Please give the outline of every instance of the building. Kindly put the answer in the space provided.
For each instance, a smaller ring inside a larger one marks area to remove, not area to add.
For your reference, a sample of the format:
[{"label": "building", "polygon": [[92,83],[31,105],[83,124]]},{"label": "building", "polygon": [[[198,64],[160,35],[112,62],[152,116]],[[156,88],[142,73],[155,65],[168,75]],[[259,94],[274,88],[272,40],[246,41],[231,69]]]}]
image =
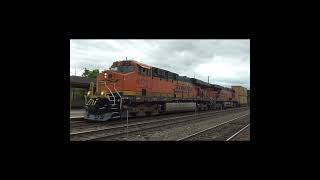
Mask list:
[{"label": "building", "polygon": [[70,107],[72,108],[76,108],[83,107],[85,104],[85,94],[86,96],[89,89],[91,81],[92,82],[95,84],[97,79],[84,77],[78,76],[70,76]]}]

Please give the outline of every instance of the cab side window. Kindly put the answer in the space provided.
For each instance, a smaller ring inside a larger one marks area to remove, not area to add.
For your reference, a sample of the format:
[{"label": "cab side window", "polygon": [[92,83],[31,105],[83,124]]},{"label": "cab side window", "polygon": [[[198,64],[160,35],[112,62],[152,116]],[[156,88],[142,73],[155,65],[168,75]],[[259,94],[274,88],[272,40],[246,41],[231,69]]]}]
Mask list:
[{"label": "cab side window", "polygon": [[147,75],[146,69],[141,67],[139,67],[139,74],[144,75],[144,76]]}]

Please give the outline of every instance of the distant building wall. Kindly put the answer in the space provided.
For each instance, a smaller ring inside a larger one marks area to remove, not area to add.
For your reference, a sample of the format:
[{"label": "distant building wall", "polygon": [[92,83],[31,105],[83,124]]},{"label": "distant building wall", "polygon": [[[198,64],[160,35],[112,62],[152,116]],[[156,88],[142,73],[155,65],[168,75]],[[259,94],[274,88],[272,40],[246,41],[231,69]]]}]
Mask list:
[{"label": "distant building wall", "polygon": [[80,108],[84,106],[85,104],[85,95],[86,95],[88,91],[90,86],[90,82],[91,82],[95,83],[95,79],[91,78],[82,77],[78,76],[70,76],[70,108]]}]

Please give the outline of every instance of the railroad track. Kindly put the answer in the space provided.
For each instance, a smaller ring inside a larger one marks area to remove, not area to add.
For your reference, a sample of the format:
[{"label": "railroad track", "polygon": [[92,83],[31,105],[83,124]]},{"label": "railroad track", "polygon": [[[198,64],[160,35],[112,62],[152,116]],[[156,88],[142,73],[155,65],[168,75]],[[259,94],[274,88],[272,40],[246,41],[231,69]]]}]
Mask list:
[{"label": "railroad track", "polygon": [[72,117],[70,117],[70,125],[81,123],[86,121],[85,120],[83,116],[75,116],[77,117],[74,116]]},{"label": "railroad track", "polygon": [[250,126],[250,123],[248,124],[237,132],[228,138],[226,141],[228,141],[232,140],[236,137],[242,132]]},{"label": "railroad track", "polygon": [[250,122],[248,122],[247,118],[250,121],[250,113],[249,113],[224,122],[213,126],[203,130],[197,132],[179,139],[176,141],[187,141],[202,140],[207,141],[212,140],[225,141],[229,141],[234,138],[244,130],[250,126]]},{"label": "railroad track", "polygon": [[[118,119],[105,122],[90,122],[88,123],[83,117],[81,120],[79,119],[71,121],[70,119],[70,129],[73,131],[77,131],[83,129],[90,129],[90,128],[94,129],[100,127],[109,126],[126,123],[126,119]],[[130,122],[135,122],[151,120],[159,119],[163,118],[174,117],[178,117],[176,116],[181,114],[186,115],[194,115],[194,112],[182,112],[184,113],[165,114],[157,115],[149,117],[130,117]],[[224,110],[217,110],[205,111],[197,112],[197,114],[209,113],[214,112],[222,112],[232,110],[236,111],[237,110],[246,109],[249,107],[241,107],[239,108],[235,108]]]},{"label": "railroad track", "polygon": [[70,121],[70,129],[75,129],[80,128],[80,129],[85,127],[89,125],[88,124],[85,120],[81,121]]},{"label": "railroad track", "polygon": [[83,120],[84,116],[70,116],[70,121],[76,121]]},{"label": "railroad track", "polygon": [[231,109],[220,111],[208,112],[195,115],[195,114],[179,116],[164,118],[154,120],[150,120],[135,122],[131,122],[128,126],[124,123],[112,125],[114,126],[95,127],[91,129],[82,130],[78,131],[74,131],[70,133],[70,140],[81,140],[79,141],[92,140],[107,139],[114,138],[125,135],[128,133],[133,133],[152,129],[156,128],[160,128],[165,126],[187,122],[192,120],[197,121],[212,117],[212,115],[217,115],[222,114],[226,112],[230,112],[244,109],[247,110],[247,108],[239,108],[237,109]]},{"label": "railroad track", "polygon": [[248,125],[244,127],[228,139],[226,140],[229,141],[248,141],[246,140],[250,139],[250,124],[248,124]]}]

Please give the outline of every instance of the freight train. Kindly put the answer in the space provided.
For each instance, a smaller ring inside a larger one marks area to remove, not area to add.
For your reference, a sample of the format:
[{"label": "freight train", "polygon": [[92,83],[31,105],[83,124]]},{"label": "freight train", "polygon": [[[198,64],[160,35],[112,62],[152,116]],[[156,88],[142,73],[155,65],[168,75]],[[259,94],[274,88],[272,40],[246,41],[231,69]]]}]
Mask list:
[{"label": "freight train", "polygon": [[85,105],[86,113],[84,118],[90,121],[102,121],[129,116],[129,117],[138,116],[148,116],[173,112],[192,111],[202,111],[240,106],[240,102],[237,99],[235,90],[217,85],[208,83],[194,78],[189,78],[169,71],[144,64],[134,60],[121,60],[113,63],[109,70],[105,70],[97,76],[96,87],[95,93],[91,85],[87,98],[88,100]]}]

